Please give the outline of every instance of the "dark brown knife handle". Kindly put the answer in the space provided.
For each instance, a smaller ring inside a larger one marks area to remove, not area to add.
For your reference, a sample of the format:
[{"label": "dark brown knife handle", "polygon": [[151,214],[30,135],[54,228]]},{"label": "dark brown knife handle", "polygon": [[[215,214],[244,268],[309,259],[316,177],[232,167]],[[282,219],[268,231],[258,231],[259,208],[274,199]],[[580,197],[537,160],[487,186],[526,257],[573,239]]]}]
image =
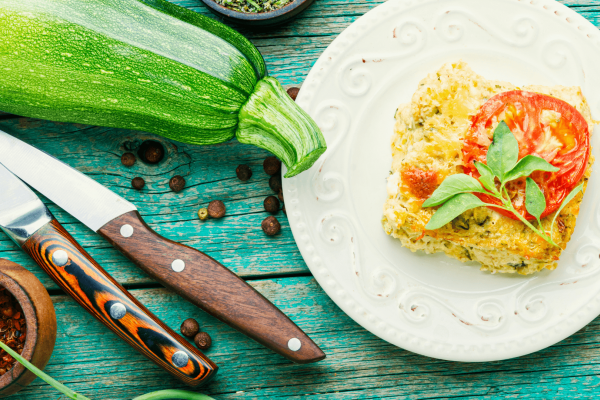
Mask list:
[{"label": "dark brown knife handle", "polygon": [[209,359],[164,324],[132,296],[99,265],[90,256],[57,221],[53,220],[38,231],[24,243],[23,250],[33,258],[57,284],[91,314],[136,350],[185,383],[191,386],[197,386],[206,382],[217,372],[217,366]]},{"label": "dark brown knife handle", "polygon": [[282,312],[247,283],[218,262],[200,251],[164,238],[152,230],[143,220],[136,210],[118,217],[97,231],[134,263],[151,276],[195,305],[251,338],[296,363],[310,363],[324,359],[325,355],[313,341]]}]

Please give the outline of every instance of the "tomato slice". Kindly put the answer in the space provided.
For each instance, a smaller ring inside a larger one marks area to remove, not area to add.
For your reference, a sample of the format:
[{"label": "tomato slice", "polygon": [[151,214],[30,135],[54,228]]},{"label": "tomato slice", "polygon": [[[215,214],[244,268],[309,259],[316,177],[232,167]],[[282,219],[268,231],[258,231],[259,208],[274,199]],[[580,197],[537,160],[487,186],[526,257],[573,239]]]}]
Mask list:
[{"label": "tomato slice", "polygon": [[[537,183],[544,194],[547,205],[542,217],[554,212],[583,176],[590,156],[590,135],[588,125],[581,113],[564,101],[550,96],[518,90],[498,94],[487,101],[472,119],[472,125],[464,140],[463,152],[464,158],[464,172],[476,178],[480,176],[474,164],[475,160],[486,164],[487,151],[494,131],[499,122],[505,121],[515,136],[519,144],[519,159],[531,154],[541,157],[559,169],[556,173],[537,171],[530,177]],[[506,185],[514,207],[527,220],[536,219],[525,210],[525,177]],[[499,200],[484,194],[476,194],[481,200],[495,204],[500,204]],[[503,215],[515,219],[519,219],[511,213],[497,208],[490,207]]]}]

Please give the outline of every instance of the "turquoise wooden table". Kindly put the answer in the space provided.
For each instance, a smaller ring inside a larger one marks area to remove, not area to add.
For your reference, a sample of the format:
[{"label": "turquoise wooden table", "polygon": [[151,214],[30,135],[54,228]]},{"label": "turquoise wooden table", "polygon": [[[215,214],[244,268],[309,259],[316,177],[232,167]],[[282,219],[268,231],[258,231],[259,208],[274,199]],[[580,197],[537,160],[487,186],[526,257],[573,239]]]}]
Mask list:
[{"label": "turquoise wooden table", "polygon": [[[146,133],[12,117],[0,114],[0,127],[54,155],[105,185],[137,205],[145,220],[161,235],[202,250],[239,274],[285,312],[321,346],[328,356],[326,360],[310,365],[295,365],[200,311],[145,275],[102,239],[50,202],[44,200],[70,233],[120,282],[137,298],[176,331],[185,318],[196,318],[213,339],[213,346],[206,354],[221,367],[217,379],[199,390],[218,399],[390,399],[595,398],[600,393],[600,317],[568,339],[537,353],[511,360],[477,364],[441,361],[417,355],[388,344],[361,328],[334,305],[312,277],[297,248],[285,217],[281,212],[282,234],[266,238],[259,225],[266,216],[262,204],[265,197],[272,194],[261,166],[267,152],[234,141],[212,147],[199,147],[172,142]],[[22,264],[38,276],[52,295],[59,321],[56,347],[46,372],[75,390],[93,399],[127,399],[154,390],[183,387],[180,383],[130,348],[62,293],[53,282],[4,235],[0,233],[0,257]],[[322,51],[347,25],[381,2],[365,0],[317,0],[300,18],[278,29],[263,33],[254,33],[241,29],[257,46],[265,57],[270,73],[287,86],[299,86]],[[120,163],[120,156],[148,139],[159,140],[168,152],[165,160],[157,166],[146,165],[139,161],[130,170]],[[39,379],[10,399],[58,399],[59,394]],[[225,201],[228,216],[220,220],[200,221],[195,212],[216,198]],[[600,0],[562,1],[599,26]],[[236,165],[249,164],[255,173],[249,182],[241,183],[235,176]],[[183,175],[187,181],[186,189],[176,194],[169,190],[168,181],[173,175]],[[200,0],[177,0],[178,4],[212,17]],[[148,184],[142,192],[133,191],[130,182],[136,176],[142,176]]]}]

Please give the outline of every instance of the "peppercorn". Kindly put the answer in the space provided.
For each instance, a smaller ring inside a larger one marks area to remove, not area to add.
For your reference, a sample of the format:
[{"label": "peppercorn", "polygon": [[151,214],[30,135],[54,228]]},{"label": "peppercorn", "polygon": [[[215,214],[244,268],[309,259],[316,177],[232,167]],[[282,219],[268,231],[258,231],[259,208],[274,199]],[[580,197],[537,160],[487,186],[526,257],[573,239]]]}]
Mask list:
[{"label": "peppercorn", "polygon": [[169,185],[172,191],[177,192],[179,192],[184,189],[186,183],[185,179],[181,176],[179,175],[175,175],[177,176],[172,177],[170,181],[169,180]]},{"label": "peppercorn", "polygon": [[265,172],[269,175],[275,175],[279,173],[281,169],[281,161],[276,158],[277,157],[271,156],[265,159],[263,163],[263,167]]},{"label": "peppercorn", "polygon": [[299,92],[300,89],[297,87],[292,87],[288,89],[287,88],[287,92],[291,99],[295,101]]},{"label": "peppercorn", "polygon": [[239,179],[244,182],[248,181],[252,176],[252,171],[248,165],[242,164],[243,165],[239,165],[236,169],[236,174],[238,178]]},{"label": "peppercorn", "polygon": [[181,326],[180,330],[182,334],[183,335],[189,338],[193,338],[199,333],[200,329],[199,323],[194,319],[193,318],[189,318],[184,321]]},{"label": "peppercorn", "polygon": [[127,167],[131,167],[135,164],[136,160],[136,158],[134,154],[129,152],[122,155],[121,160],[122,164]]},{"label": "peppercorn", "polygon": [[273,236],[279,233],[281,229],[281,226],[278,220],[273,216],[269,216],[271,217],[267,217],[262,223],[261,226],[264,232],[269,236]]},{"label": "peppercorn", "polygon": [[281,200],[279,201],[283,203],[284,201],[283,193],[281,189],[278,194],[278,199]]},{"label": "peppercorn", "polygon": [[145,181],[144,179],[140,177],[137,177],[132,180],[132,187],[137,190],[141,190],[143,189],[145,185]]},{"label": "peppercorn", "polygon": [[211,347],[212,343],[212,340],[209,334],[205,332],[200,332],[194,337],[194,341],[197,347],[202,350],[207,350]]},{"label": "peppercorn", "polygon": [[208,212],[207,208],[200,208],[198,212],[199,219],[203,221],[208,219]]},{"label": "peppercorn", "polygon": [[214,200],[209,203],[208,210],[208,215],[212,218],[218,219],[224,217],[226,212],[226,208],[223,202],[219,200]]},{"label": "peppercorn", "polygon": [[145,140],[140,146],[138,152],[138,156],[144,161],[150,164],[156,164],[160,162],[164,157],[165,151],[163,146],[160,142],[153,140]]},{"label": "peppercorn", "polygon": [[280,206],[280,202],[277,198],[273,196],[268,196],[264,201],[264,207],[266,211],[270,213],[275,214],[279,211]]},{"label": "peppercorn", "polygon": [[276,193],[278,193],[283,190],[282,189],[282,180],[280,175],[273,175],[269,180],[269,185],[272,190]]}]

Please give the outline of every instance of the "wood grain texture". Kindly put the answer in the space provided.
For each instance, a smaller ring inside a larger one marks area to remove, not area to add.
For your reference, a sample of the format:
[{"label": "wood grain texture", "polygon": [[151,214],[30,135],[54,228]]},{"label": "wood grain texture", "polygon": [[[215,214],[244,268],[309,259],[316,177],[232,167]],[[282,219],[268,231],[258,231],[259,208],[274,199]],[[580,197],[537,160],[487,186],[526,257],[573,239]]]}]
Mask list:
[{"label": "wood grain texture", "polygon": [[[102,269],[64,229],[57,221],[53,220],[40,229],[24,243],[23,250],[67,293],[89,313],[133,348],[187,385],[198,386],[210,380],[216,373],[218,369],[214,363],[159,320]],[[58,251],[64,251],[68,256],[68,261],[63,267],[54,263],[54,254]],[[178,352],[183,352],[188,358],[184,366],[176,366],[173,357]],[[125,311],[121,317],[113,318],[111,314],[111,307],[117,304],[124,306]]]},{"label": "wood grain texture", "polygon": [[[316,362],[324,359],[325,355],[317,345],[285,315],[253,288],[225,267],[203,253],[191,248],[164,238],[155,233],[143,220],[136,210],[125,214],[111,221],[101,228],[98,232],[141,269],[173,291],[216,318],[290,360],[302,364]],[[299,350],[291,350],[287,344],[292,339],[300,340],[301,346]],[[134,232],[129,238],[121,235],[122,226],[130,226]],[[184,261],[184,270],[174,271],[172,264],[174,260]]]},{"label": "wood grain texture", "polygon": [[[104,184],[138,206],[144,218],[158,233],[203,251],[243,277],[277,305],[329,355],[325,361],[309,366],[294,365],[200,311],[174,294],[158,288],[156,283],[95,234],[50,203],[51,210],[74,236],[120,282],[130,288],[145,288],[131,292],[170,326],[176,328],[185,318],[194,317],[213,338],[213,347],[207,354],[222,366],[218,378],[201,390],[220,400],[231,399],[479,399],[595,399],[600,389],[600,317],[573,336],[545,350],[512,360],[477,364],[454,363],[422,357],[392,346],[365,331],[336,307],[311,278],[294,242],[284,214],[277,215],[282,224],[282,234],[273,238],[264,237],[259,224],[267,216],[262,207],[263,199],[271,193],[261,164],[267,153],[259,149],[232,141],[218,146],[198,147],[172,142],[144,133],[34,120],[0,118],[0,129],[13,129],[18,137],[54,155]],[[120,341],[112,340],[110,333],[68,298],[56,295],[54,299],[60,322],[57,347],[46,371],[70,386],[96,400],[128,399],[151,390],[179,387],[175,379],[163,379],[164,373]],[[301,84],[319,55],[344,28],[381,1],[377,0],[317,0],[300,18],[273,31],[257,32],[241,29],[265,56],[269,72],[287,86]],[[156,139],[165,145],[168,155],[158,166],[145,165],[139,161],[129,170],[118,162],[123,152],[133,149],[147,138]],[[0,234],[0,256],[26,265],[52,290],[57,286],[4,236]],[[600,0],[571,0],[562,2],[600,27]],[[213,199],[222,199],[227,207],[227,216],[220,220],[198,221],[196,211]],[[37,379],[27,390],[9,399],[45,400],[58,398],[58,394]],[[184,175],[189,185],[182,193],[174,194],[168,188],[168,179],[175,174]],[[255,173],[249,183],[240,183],[235,176],[235,166],[244,163],[250,165]],[[199,0],[172,0],[179,4],[214,18]],[[143,177],[148,185],[141,193],[131,189],[130,181],[135,176]]]}]

